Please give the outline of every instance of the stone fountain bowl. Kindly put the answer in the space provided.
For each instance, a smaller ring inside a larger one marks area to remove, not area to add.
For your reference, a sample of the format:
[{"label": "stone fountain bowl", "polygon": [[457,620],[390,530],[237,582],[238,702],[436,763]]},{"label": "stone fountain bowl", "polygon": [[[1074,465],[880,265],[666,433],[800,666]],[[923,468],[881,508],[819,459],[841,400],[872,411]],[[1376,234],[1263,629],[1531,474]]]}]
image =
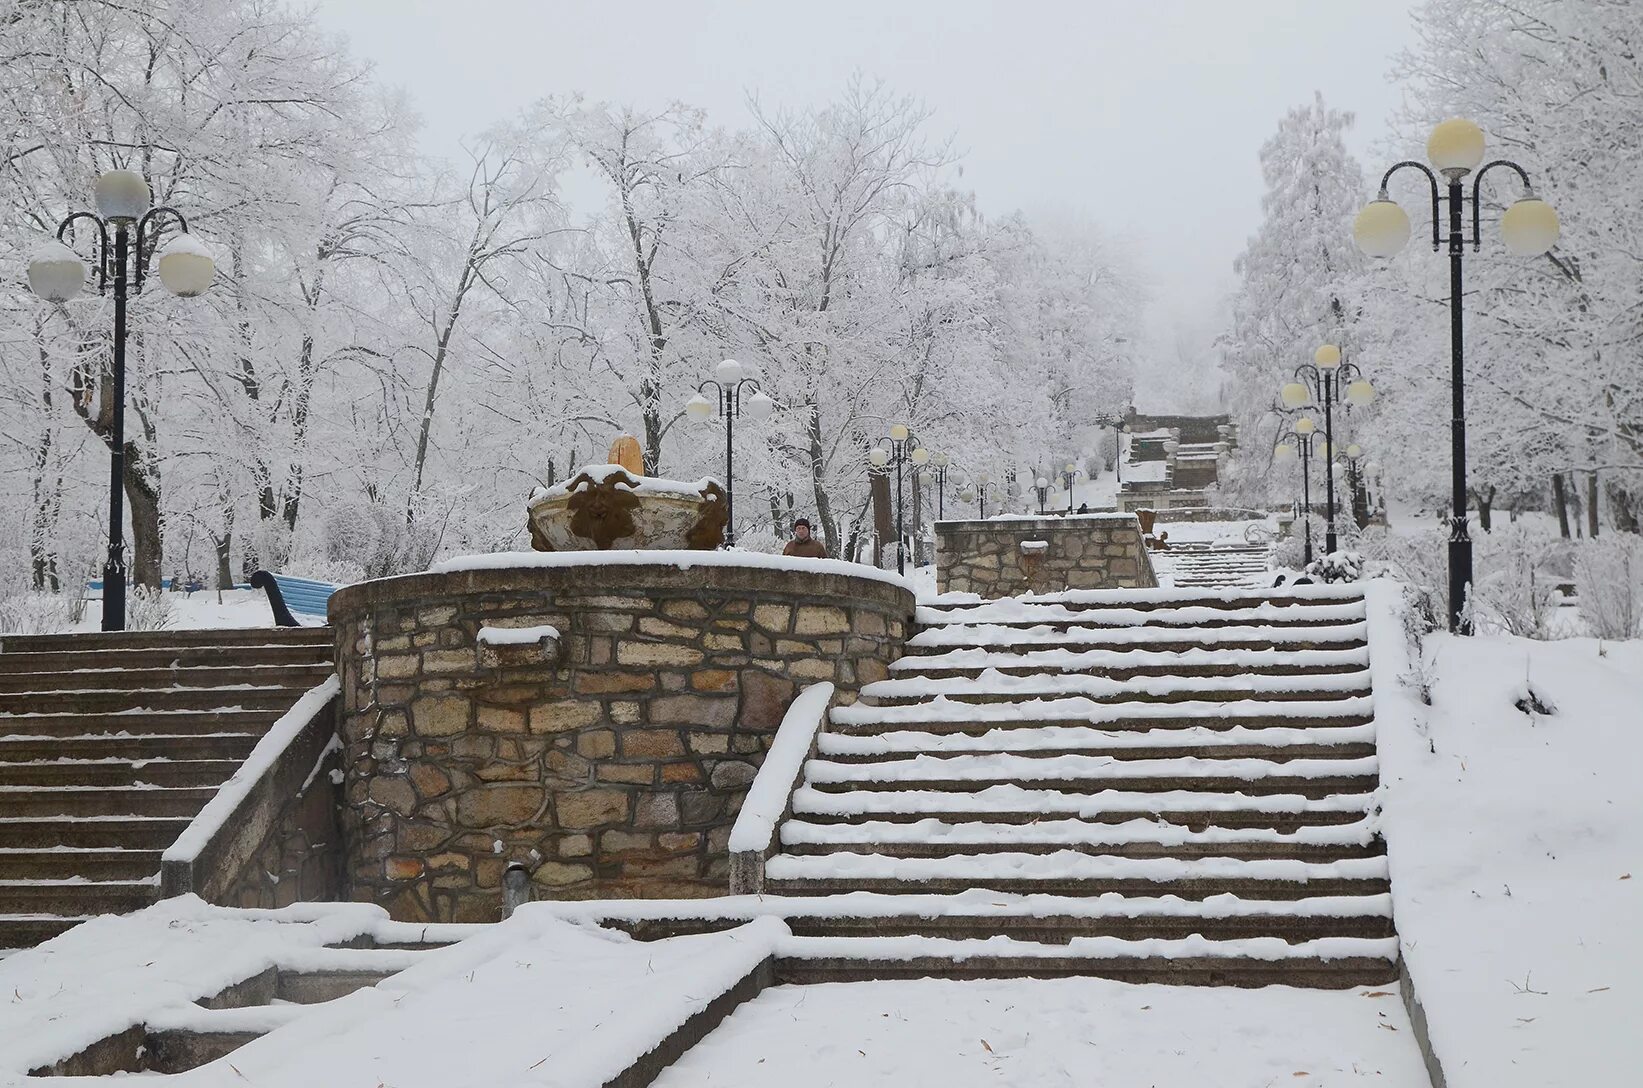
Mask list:
[{"label": "stone fountain bowl", "polygon": [[656,550],[711,550],[722,546],[727,516],[726,494],[718,482],[708,477],[693,483],[633,475],[618,464],[587,466],[565,483],[535,490],[527,503],[533,549],[540,551],[606,550],[614,548]]}]

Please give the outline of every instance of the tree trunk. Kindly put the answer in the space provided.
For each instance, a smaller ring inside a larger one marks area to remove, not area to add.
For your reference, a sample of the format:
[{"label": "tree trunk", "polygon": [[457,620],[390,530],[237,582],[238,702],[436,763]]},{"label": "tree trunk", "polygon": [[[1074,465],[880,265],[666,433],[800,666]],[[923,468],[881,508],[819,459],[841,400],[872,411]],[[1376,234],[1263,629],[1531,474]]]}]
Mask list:
[{"label": "tree trunk", "polygon": [[823,542],[829,553],[837,556],[841,544],[836,517],[832,511],[830,498],[825,488],[823,479],[824,461],[824,450],[818,409],[812,404],[809,412],[808,431],[811,478],[817,518],[823,531]]},{"label": "tree trunk", "polygon": [[1588,478],[1587,501],[1588,533],[1589,537],[1594,540],[1598,538],[1600,525],[1598,497],[1599,493],[1597,472],[1594,468]]},{"label": "tree trunk", "polygon": [[1611,524],[1617,531],[1636,533],[1643,531],[1639,521],[1634,495],[1631,491],[1611,479],[1608,486],[1608,494]]},{"label": "tree trunk", "polygon": [[130,584],[145,586],[156,592],[161,588],[163,556],[160,478],[152,447],[128,440],[125,447],[125,489],[130,516],[132,537],[132,558],[129,577]]},{"label": "tree trunk", "polygon": [[1567,499],[1564,482],[1561,473],[1554,472],[1552,478],[1554,506],[1558,518],[1561,537],[1568,540],[1571,536]]}]

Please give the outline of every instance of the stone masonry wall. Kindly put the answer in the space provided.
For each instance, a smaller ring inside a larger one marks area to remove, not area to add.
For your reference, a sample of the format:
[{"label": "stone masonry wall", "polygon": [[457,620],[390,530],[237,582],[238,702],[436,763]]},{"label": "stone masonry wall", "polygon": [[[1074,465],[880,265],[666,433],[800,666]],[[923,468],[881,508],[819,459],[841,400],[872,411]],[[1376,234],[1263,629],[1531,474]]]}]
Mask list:
[{"label": "stone masonry wall", "polygon": [[[339,719],[345,772],[343,830],[350,897],[385,904],[396,919],[482,921],[499,917],[502,873],[511,861],[525,865],[540,898],[703,896],[726,891],[728,830],[790,700],[807,683],[830,679],[845,703],[900,655],[913,610],[913,595],[899,584],[868,576],[714,564],[682,570],[672,564],[574,564],[556,556],[545,565],[407,576],[346,587],[331,599],[343,690]],[[557,627],[559,639],[518,645],[477,645],[480,627]]]},{"label": "stone masonry wall", "polygon": [[939,592],[973,592],[985,598],[999,598],[1026,593],[1055,593],[1070,589],[1138,588],[1158,585],[1141,537],[1139,522],[1133,514],[1103,513],[1060,517],[1016,518],[938,522],[936,567]]},{"label": "stone masonry wall", "polygon": [[330,901],[343,898],[341,839],[338,820],[340,788],[331,781],[331,773],[339,765],[335,750],[325,757],[306,789],[289,800],[268,837],[218,900],[226,904],[240,907],[279,908],[295,902]]}]

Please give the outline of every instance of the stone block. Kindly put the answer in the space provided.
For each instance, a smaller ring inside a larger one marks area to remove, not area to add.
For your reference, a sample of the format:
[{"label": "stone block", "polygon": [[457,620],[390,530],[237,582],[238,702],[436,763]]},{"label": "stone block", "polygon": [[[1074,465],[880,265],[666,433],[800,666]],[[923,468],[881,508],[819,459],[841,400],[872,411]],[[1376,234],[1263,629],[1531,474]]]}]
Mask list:
[{"label": "stone block", "polygon": [[800,605],[797,610],[793,631],[798,634],[824,635],[848,633],[851,629],[850,618],[843,608],[835,606],[811,605]]},{"label": "stone block", "polygon": [[522,733],[527,729],[527,716],[524,711],[507,707],[480,705],[476,709],[476,725],[478,729],[493,732]]},{"label": "stone block", "polygon": [[591,759],[605,758],[614,755],[616,748],[616,734],[610,730],[594,730],[581,733],[576,737],[576,745],[578,753]]},{"label": "stone block", "polygon": [[587,864],[544,861],[531,874],[532,882],[546,886],[559,887],[592,879],[594,871]]},{"label": "stone block", "polygon": [[670,644],[637,642],[622,639],[617,648],[617,660],[620,664],[638,666],[693,666],[701,663],[704,658],[703,652],[693,647]]},{"label": "stone block", "polygon": [[619,791],[594,789],[562,794],[555,799],[555,806],[558,826],[570,829],[588,829],[607,824],[626,822],[629,811],[629,794]]},{"label": "stone block", "polygon": [[710,783],[715,788],[724,790],[737,788],[748,785],[756,775],[757,769],[753,764],[737,760],[720,760],[713,768],[710,775]]},{"label": "stone block", "polygon": [[447,736],[463,732],[468,729],[470,706],[468,700],[459,696],[434,695],[421,697],[412,701],[410,708],[412,727],[418,736]]},{"label": "stone block", "polygon": [[584,701],[558,701],[531,706],[529,714],[529,730],[533,733],[553,733],[589,727],[602,719],[603,713],[602,706],[598,702]]},{"label": "stone block", "polygon": [[737,703],[734,697],[693,694],[683,694],[656,698],[650,702],[648,709],[650,723],[660,725],[675,725],[728,728],[735,723],[737,716]]},{"label": "stone block", "polygon": [[709,614],[707,609],[701,604],[695,601],[687,600],[670,600],[662,603],[661,610],[664,615],[674,619],[689,621],[698,621],[706,619]]},{"label": "stone block", "polygon": [[503,825],[518,826],[532,822],[545,807],[544,789],[539,785],[495,785],[472,788],[457,798],[457,819],[463,826],[474,828]]},{"label": "stone block", "polygon": [[783,604],[759,604],[754,607],[753,614],[754,623],[768,632],[780,634],[788,631],[792,617],[792,606]]},{"label": "stone block", "polygon": [[741,699],[739,712],[734,718],[742,729],[772,731],[778,727],[796,692],[795,682],[787,677],[756,670],[743,670],[741,677]]},{"label": "stone block", "polygon": [[472,671],[477,663],[474,652],[465,650],[433,650],[425,651],[422,656],[422,670],[427,673],[450,673]]},{"label": "stone block", "polygon": [[670,828],[679,826],[680,812],[678,801],[673,794],[651,794],[641,796],[637,799],[633,823],[635,827],[648,828]]},{"label": "stone block", "polygon": [[649,636],[679,640],[692,641],[700,634],[699,628],[683,626],[657,617],[645,616],[638,619],[637,628],[639,634]]},{"label": "stone block", "polygon": [[574,685],[577,692],[587,694],[633,693],[652,690],[655,685],[655,677],[649,674],[639,673],[597,672],[580,672],[576,677]]},{"label": "stone block", "polygon": [[623,732],[620,739],[622,754],[627,757],[658,758],[680,757],[686,754],[684,746],[677,731],[661,729],[636,729]]},{"label": "stone block", "polygon": [[405,679],[416,675],[420,667],[420,661],[416,654],[395,654],[387,656],[381,656],[375,659],[375,673],[377,677],[387,679]]},{"label": "stone block", "polygon": [[737,683],[737,674],[734,670],[720,669],[699,669],[691,675],[690,686],[695,690],[705,692],[727,692],[735,690]]},{"label": "stone block", "polygon": [[595,769],[595,778],[602,783],[637,785],[650,785],[654,782],[656,774],[655,765],[650,762],[625,764],[602,762]]},{"label": "stone block", "polygon": [[421,876],[426,868],[423,859],[411,856],[394,856],[388,858],[384,864],[384,875],[386,879],[393,881],[413,880]]}]

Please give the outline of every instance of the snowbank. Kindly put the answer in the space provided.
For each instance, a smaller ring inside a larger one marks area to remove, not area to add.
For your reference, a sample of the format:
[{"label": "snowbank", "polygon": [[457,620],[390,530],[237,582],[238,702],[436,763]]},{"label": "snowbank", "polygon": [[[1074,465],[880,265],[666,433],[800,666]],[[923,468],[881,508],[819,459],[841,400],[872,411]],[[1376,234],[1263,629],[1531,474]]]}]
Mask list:
[{"label": "snowbank", "polygon": [[778,1082],[788,1088],[833,1088],[840,1085],[938,1085],[955,1088],[1004,1085],[1065,1088],[1270,1088],[1274,1085],[1425,1087],[1427,1080],[1396,995],[1383,991],[1328,991],[1273,987],[1233,991],[1211,987],[1131,985],[1096,978],[1049,980],[946,981],[922,980],[775,987],[747,1004],[657,1080],[655,1088],[753,1088]]},{"label": "snowbank", "polygon": [[396,1088],[448,1088],[455,1085],[538,1085],[559,1088],[598,1088],[614,1079],[693,1017],[760,968],[790,931],[776,918],[760,918],[731,931],[641,944],[620,933],[573,925],[526,905],[508,920],[453,946],[428,953],[416,965],[376,985],[326,1004],[321,1015],[302,1017],[199,1070],[195,1085],[252,1083],[262,1088],[313,1088],[317,1085],[392,1085]]},{"label": "snowbank", "polygon": [[[1623,1083],[1643,1068],[1643,1034],[1636,1029],[1643,998],[1643,792],[1636,788],[1643,750],[1643,641],[1603,644],[1587,638],[1544,643],[1509,637],[1428,636],[1422,663],[1410,661],[1393,582],[1376,581],[1370,595],[1376,718],[1382,763],[1383,833],[1388,842],[1395,913],[1406,966],[1427,1016],[1431,1043],[1451,1088],[1509,1088]],[[1531,691],[1556,712],[1530,713],[1514,705]],[[1431,707],[1417,697],[1422,678],[1431,686]]]}]

